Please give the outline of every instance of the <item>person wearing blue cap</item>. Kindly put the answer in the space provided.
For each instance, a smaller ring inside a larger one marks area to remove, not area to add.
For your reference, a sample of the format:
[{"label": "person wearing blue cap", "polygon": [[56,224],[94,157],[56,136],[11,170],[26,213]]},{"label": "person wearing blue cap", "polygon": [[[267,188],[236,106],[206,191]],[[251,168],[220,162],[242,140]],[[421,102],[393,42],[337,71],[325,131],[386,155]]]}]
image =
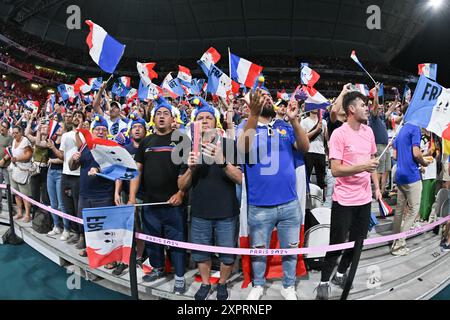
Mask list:
[{"label": "person wearing blue cap", "polygon": [[[246,187],[248,207],[248,224],[251,247],[261,249],[268,248],[270,244],[270,235],[276,225],[281,248],[296,248],[299,244],[301,223],[303,219],[296,189],[296,179],[294,150],[305,152],[309,149],[309,140],[298,120],[299,107],[297,101],[290,101],[286,114],[291,125],[286,125],[281,121],[271,122],[274,117],[273,102],[272,98],[258,87],[250,93],[248,102],[250,110],[250,116],[238,127],[238,150],[242,153],[243,169],[246,179]],[[282,256],[283,277],[281,293],[286,300],[298,300],[295,287],[297,259],[296,255]],[[259,300],[264,292],[267,257],[263,256],[252,256],[253,287],[248,296],[247,300]]]},{"label": "person wearing blue cap", "polygon": [[[145,203],[164,203],[157,206],[144,206],[143,221],[144,232],[149,235],[179,241],[185,241],[186,218],[183,203],[185,193],[178,186],[178,178],[182,166],[172,161],[172,155],[177,144],[184,141],[189,142],[188,138],[179,133],[176,139],[172,127],[175,117],[175,108],[162,97],[158,96],[155,100],[155,106],[152,112],[152,121],[154,125],[154,134],[147,137],[141,142],[135,157],[139,173],[138,177],[130,182],[130,189],[129,204],[136,204],[139,186],[143,184],[144,198]],[[143,277],[144,282],[151,282],[165,276],[164,246],[152,243],[145,242],[146,250],[153,268],[151,273]],[[171,261],[175,269],[175,282],[173,290],[175,294],[184,294],[186,285],[184,277],[186,256],[184,249],[172,248],[170,251]]]},{"label": "person wearing blue cap", "polygon": [[[196,244],[209,245],[213,244],[215,238],[215,245],[223,247],[236,247],[239,206],[236,194],[236,184],[242,184],[242,171],[236,167],[235,146],[234,140],[227,139],[220,136],[218,129],[218,111],[201,98],[195,97],[191,102],[197,107],[193,112],[193,121],[201,122],[202,142],[201,156],[195,151],[191,152],[188,162],[182,169],[183,174],[179,179],[179,185],[187,194],[191,189],[191,241]],[[203,282],[195,295],[195,300],[206,300],[211,291],[210,275],[212,262],[210,254],[206,252],[192,251],[192,259],[197,263]],[[220,278],[217,288],[217,300],[228,300],[227,281],[232,271],[236,256],[227,254],[220,254]]]},{"label": "person wearing blue cap", "polygon": [[[83,208],[87,208],[106,207],[114,205],[114,182],[104,178],[97,176],[99,165],[95,160],[90,151],[86,146],[80,151],[76,152],[69,161],[70,170],[76,170],[80,167],[80,186],[78,212],[78,217],[82,219],[82,212]],[[92,137],[94,138],[106,139],[108,134],[108,124],[105,118],[100,115],[95,115],[93,124],[92,125]],[[81,256],[86,256],[86,246],[84,234],[84,230],[80,230],[81,232],[80,239],[75,248],[82,250],[80,253]],[[78,139],[81,139],[77,131]]]}]

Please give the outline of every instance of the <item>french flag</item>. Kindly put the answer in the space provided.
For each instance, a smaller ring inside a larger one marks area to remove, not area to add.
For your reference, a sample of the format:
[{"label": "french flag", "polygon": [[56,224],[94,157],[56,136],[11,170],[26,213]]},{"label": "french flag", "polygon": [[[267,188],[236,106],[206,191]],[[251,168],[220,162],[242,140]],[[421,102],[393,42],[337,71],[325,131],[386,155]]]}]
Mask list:
[{"label": "french flag", "polygon": [[81,92],[84,94],[85,94],[91,91],[91,86],[84,82],[82,79],[78,78],[77,79],[74,85],[74,90],[75,94],[79,94],[77,93]]},{"label": "french flag", "polygon": [[127,93],[126,98],[127,103],[129,103],[137,99],[138,99],[138,90],[134,88],[131,88],[129,92]]},{"label": "french flag", "polygon": [[139,86],[138,92],[138,96],[139,100],[143,101],[148,100],[154,100],[155,95],[163,95],[163,89],[160,87],[152,83],[148,86],[145,85],[141,79]]},{"label": "french flag", "polygon": [[239,83],[243,84],[247,87],[252,88],[254,84],[257,77],[262,73],[263,67],[262,67],[247,60],[239,57],[235,55],[230,52],[230,67],[231,79]]},{"label": "french flag", "polygon": [[13,156],[12,151],[12,147],[4,147],[4,149],[3,149],[5,154],[10,158],[14,157]]},{"label": "french flag", "polygon": [[92,91],[98,91],[100,88],[103,82],[103,78],[101,77],[97,77],[99,78],[90,78],[88,79],[89,85],[90,86]]},{"label": "french flag", "polygon": [[96,175],[113,181],[120,180],[133,180],[138,174],[136,163],[128,151],[121,146],[116,142],[110,140],[95,138],[93,138],[90,132],[85,129],[78,129],[79,132],[82,133],[85,139],[87,146],[91,152],[94,159],[99,165],[102,172]]},{"label": "french flag", "polygon": [[90,50],[90,55],[96,64],[103,70],[108,73],[112,74],[115,70],[123,55],[125,50],[125,45],[120,43],[112,37],[100,26],[94,23],[90,20],[85,20],[86,24],[90,27],[90,32],[86,40],[86,42]]},{"label": "french flag", "polygon": [[175,96],[175,98],[180,96],[184,96],[185,92],[181,84],[181,80],[178,78],[173,78],[170,72],[166,77],[162,85],[162,88],[168,92],[172,97]]},{"label": "french flag", "polygon": [[187,84],[190,84],[192,81],[192,77],[191,73],[189,69],[183,66],[179,65],[179,71],[177,77],[179,79]]},{"label": "french flag", "polygon": [[355,84],[355,86],[358,91],[366,96],[370,96],[368,95],[370,94],[368,86],[364,84]]},{"label": "french flag", "polygon": [[118,79],[119,83],[119,85],[123,87],[124,88],[130,88],[131,86],[131,78],[129,77],[123,76]]},{"label": "french flag", "polygon": [[432,80],[436,81],[437,75],[437,64],[427,63],[423,63],[425,64],[419,64],[418,67],[418,75],[423,75]]},{"label": "french flag", "polygon": [[305,101],[305,112],[307,112],[318,109],[326,110],[326,108],[330,106],[330,104],[328,100],[314,88],[303,86],[303,91],[306,93],[307,97]]},{"label": "french flag", "polygon": [[200,66],[205,74],[208,76],[212,64],[216,65],[221,58],[221,56],[219,53],[215,48],[211,47],[210,47],[197,62]]},{"label": "french flag", "polygon": [[153,79],[158,78],[158,74],[152,69],[156,66],[156,63],[143,63],[137,62],[137,69],[141,79],[143,82],[145,86],[149,86]]},{"label": "french flag", "polygon": [[306,63],[301,63],[301,84],[309,87],[313,87],[318,81],[320,79],[320,75],[315,71],[309,67],[310,66]]},{"label": "french flag", "polygon": [[74,99],[76,96],[75,92],[74,87],[73,85],[61,84],[63,85],[58,86],[58,91],[60,94],[63,101],[66,101],[70,99]]},{"label": "french flag", "polygon": [[113,207],[89,208],[82,209],[83,221],[85,233],[86,249],[90,268],[97,268],[113,262],[121,262],[129,266],[132,247],[134,224],[134,206],[115,206]]},{"label": "french flag", "polygon": [[161,87],[163,89],[164,93],[168,94],[170,97],[174,98],[174,99],[178,97],[178,96],[172,89],[170,85],[170,83],[173,79],[173,78],[170,72],[169,72],[162,82]]},{"label": "french flag", "polygon": [[362,64],[357,57],[356,52],[354,49],[351,54],[351,59],[356,63],[363,69],[365,70]]},{"label": "french flag", "polygon": [[385,217],[392,215],[393,210],[384,200],[380,199],[379,202],[379,210],[382,216]]},{"label": "french flag", "polygon": [[50,94],[47,98],[47,108],[46,112],[51,113],[55,111],[54,106],[56,101],[56,97],[55,94]]},{"label": "french flag", "polygon": [[56,135],[56,133],[60,127],[60,126],[58,122],[54,120],[50,120],[48,128],[48,138],[51,139]]}]

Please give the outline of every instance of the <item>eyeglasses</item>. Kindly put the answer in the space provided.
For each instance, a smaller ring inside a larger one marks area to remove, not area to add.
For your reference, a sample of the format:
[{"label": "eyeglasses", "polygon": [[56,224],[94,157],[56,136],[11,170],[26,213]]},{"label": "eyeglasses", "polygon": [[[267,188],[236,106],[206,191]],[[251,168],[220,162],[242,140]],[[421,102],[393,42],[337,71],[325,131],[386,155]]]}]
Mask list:
[{"label": "eyeglasses", "polygon": [[107,132],[108,130],[109,129],[102,128],[96,127],[98,128],[94,128],[95,131],[100,132]]}]

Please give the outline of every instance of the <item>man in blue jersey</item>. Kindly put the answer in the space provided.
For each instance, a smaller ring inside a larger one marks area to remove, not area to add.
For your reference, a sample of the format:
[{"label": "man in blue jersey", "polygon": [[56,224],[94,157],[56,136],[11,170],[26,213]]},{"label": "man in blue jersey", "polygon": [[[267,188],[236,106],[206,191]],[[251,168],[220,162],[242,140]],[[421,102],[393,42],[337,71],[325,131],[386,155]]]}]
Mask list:
[{"label": "man in blue jersey", "polygon": [[[298,103],[294,101],[289,103],[286,113],[290,123],[285,123],[281,121],[271,122],[275,115],[273,108],[273,101],[268,91],[264,88],[257,88],[255,92],[251,92],[249,104],[250,113],[248,120],[243,122],[238,129],[238,150],[245,155],[244,171],[246,178],[248,205],[248,223],[251,247],[259,249],[264,249],[269,247],[272,230],[276,227],[281,248],[297,248],[299,243],[299,235],[302,219],[296,188],[295,160],[294,155],[295,150],[306,152],[309,147],[309,141],[306,134],[301,127],[297,116],[299,111]],[[283,275],[283,286],[280,292],[284,298],[290,300],[298,299],[295,288],[297,256],[291,255],[282,257]],[[253,287],[248,297],[249,300],[259,300],[263,294],[265,282],[266,256],[252,256]]]}]

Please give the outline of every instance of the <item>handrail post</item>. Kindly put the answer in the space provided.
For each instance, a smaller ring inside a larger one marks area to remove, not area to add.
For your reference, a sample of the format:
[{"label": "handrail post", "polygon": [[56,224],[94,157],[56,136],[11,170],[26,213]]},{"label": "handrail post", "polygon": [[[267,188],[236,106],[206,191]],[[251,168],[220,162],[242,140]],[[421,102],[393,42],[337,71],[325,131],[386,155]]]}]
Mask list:
[{"label": "handrail post", "polygon": [[9,213],[10,226],[9,230],[5,233],[3,237],[3,241],[5,244],[18,245],[23,244],[23,240],[16,235],[13,214],[13,205],[12,201],[13,201],[10,184],[7,184],[6,190],[7,190],[8,207]]},{"label": "handrail post", "polygon": [[347,300],[350,291],[352,286],[353,282],[358,266],[363,247],[364,240],[363,236],[355,241],[355,244],[353,253],[353,257],[349,273],[345,283],[344,289],[341,296],[340,300]]}]

